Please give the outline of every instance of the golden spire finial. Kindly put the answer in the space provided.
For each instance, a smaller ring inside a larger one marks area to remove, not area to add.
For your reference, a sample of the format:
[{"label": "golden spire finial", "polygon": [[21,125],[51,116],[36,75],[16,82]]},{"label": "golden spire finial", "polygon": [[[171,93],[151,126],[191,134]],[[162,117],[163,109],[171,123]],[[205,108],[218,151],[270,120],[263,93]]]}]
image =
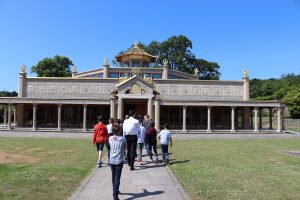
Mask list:
[{"label": "golden spire finial", "polygon": [[243,78],[245,79],[249,78],[248,75],[249,73],[247,69],[244,69],[243,72]]},{"label": "golden spire finial", "polygon": [[24,63],[21,67],[21,71],[22,73],[26,73],[26,65]]},{"label": "golden spire finial", "polygon": [[134,42],[134,47],[138,47],[139,42],[137,41]]}]

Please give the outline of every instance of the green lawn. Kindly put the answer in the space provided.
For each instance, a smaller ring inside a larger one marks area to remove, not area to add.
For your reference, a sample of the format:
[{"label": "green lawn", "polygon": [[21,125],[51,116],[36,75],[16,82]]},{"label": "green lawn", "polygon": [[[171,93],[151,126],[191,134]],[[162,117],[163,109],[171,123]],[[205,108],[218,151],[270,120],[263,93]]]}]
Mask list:
[{"label": "green lawn", "polygon": [[287,155],[286,151],[300,151],[300,139],[254,139],[252,140],[214,140],[174,141],[174,146],[169,150],[173,153],[170,158],[170,167],[178,180],[193,199],[242,199],[244,200],[251,199],[255,200],[260,199],[300,199],[300,157]]},{"label": "green lawn", "polygon": [[295,131],[296,132],[300,132],[300,128],[287,128],[287,130]]},{"label": "green lawn", "polygon": [[96,162],[96,152],[90,140],[66,139],[16,138],[0,138],[0,199],[14,200],[17,199],[29,199],[34,200],[53,199],[57,200],[62,199],[66,199],[77,187],[81,180],[83,180],[92,170]]}]

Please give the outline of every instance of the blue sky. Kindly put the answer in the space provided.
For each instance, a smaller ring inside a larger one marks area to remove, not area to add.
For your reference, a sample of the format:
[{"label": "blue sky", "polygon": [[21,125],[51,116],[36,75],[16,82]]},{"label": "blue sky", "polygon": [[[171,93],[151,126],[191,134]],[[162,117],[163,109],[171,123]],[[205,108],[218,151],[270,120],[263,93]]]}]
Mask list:
[{"label": "blue sky", "polygon": [[300,0],[187,0],[183,1],[175,0],[132,0],[128,1],[80,0],[0,0],[0,90],[18,91],[18,74],[23,63],[27,66],[28,76],[37,76],[30,73],[30,68],[43,58],[61,55],[69,57],[77,67],[78,72],[96,69],[102,67],[104,57],[108,57],[111,61],[119,51],[127,48],[136,41],[148,44],[152,40],[162,41],[173,35],[186,35],[193,43],[193,52],[200,58],[219,63],[222,80],[240,80],[244,68],[248,69],[250,78],[277,78],[286,73],[300,73]]}]

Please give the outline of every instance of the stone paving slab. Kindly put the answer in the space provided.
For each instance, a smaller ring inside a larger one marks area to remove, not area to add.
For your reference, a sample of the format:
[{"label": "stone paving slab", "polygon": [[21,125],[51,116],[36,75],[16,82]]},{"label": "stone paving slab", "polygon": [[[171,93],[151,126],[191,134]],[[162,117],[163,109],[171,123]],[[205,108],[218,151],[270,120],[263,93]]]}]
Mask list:
[{"label": "stone paving slab", "polygon": [[[128,164],[124,164],[121,179],[120,189],[121,193],[118,197],[122,200],[130,200],[139,199],[152,200],[165,199],[171,200],[188,200],[190,199],[186,192],[182,188],[170,170],[168,166],[166,166],[161,163],[157,164],[150,161],[148,157],[145,156],[145,150],[143,154],[144,165],[139,165],[139,163],[135,161],[135,166],[136,170],[130,172]],[[92,173],[74,193],[69,199],[72,200],[93,200],[98,199],[108,200],[113,199],[112,194],[111,171],[108,165],[104,163],[102,168],[96,168]]]}]

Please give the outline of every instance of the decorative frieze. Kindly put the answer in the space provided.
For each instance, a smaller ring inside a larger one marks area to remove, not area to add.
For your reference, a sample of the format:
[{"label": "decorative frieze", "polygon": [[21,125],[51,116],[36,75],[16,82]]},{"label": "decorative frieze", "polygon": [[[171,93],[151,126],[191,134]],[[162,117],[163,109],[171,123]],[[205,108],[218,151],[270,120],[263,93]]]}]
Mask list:
[{"label": "decorative frieze", "polygon": [[196,100],[194,99],[203,100],[210,100],[214,101],[214,100],[218,101],[223,100],[229,101],[236,100],[242,100],[242,95],[243,87],[241,86],[230,85],[226,84],[222,85],[218,84],[214,85],[200,85],[190,84],[183,83],[185,84],[156,84],[155,86],[156,90],[160,93],[162,99],[170,99],[168,100],[177,99],[185,99]]}]

